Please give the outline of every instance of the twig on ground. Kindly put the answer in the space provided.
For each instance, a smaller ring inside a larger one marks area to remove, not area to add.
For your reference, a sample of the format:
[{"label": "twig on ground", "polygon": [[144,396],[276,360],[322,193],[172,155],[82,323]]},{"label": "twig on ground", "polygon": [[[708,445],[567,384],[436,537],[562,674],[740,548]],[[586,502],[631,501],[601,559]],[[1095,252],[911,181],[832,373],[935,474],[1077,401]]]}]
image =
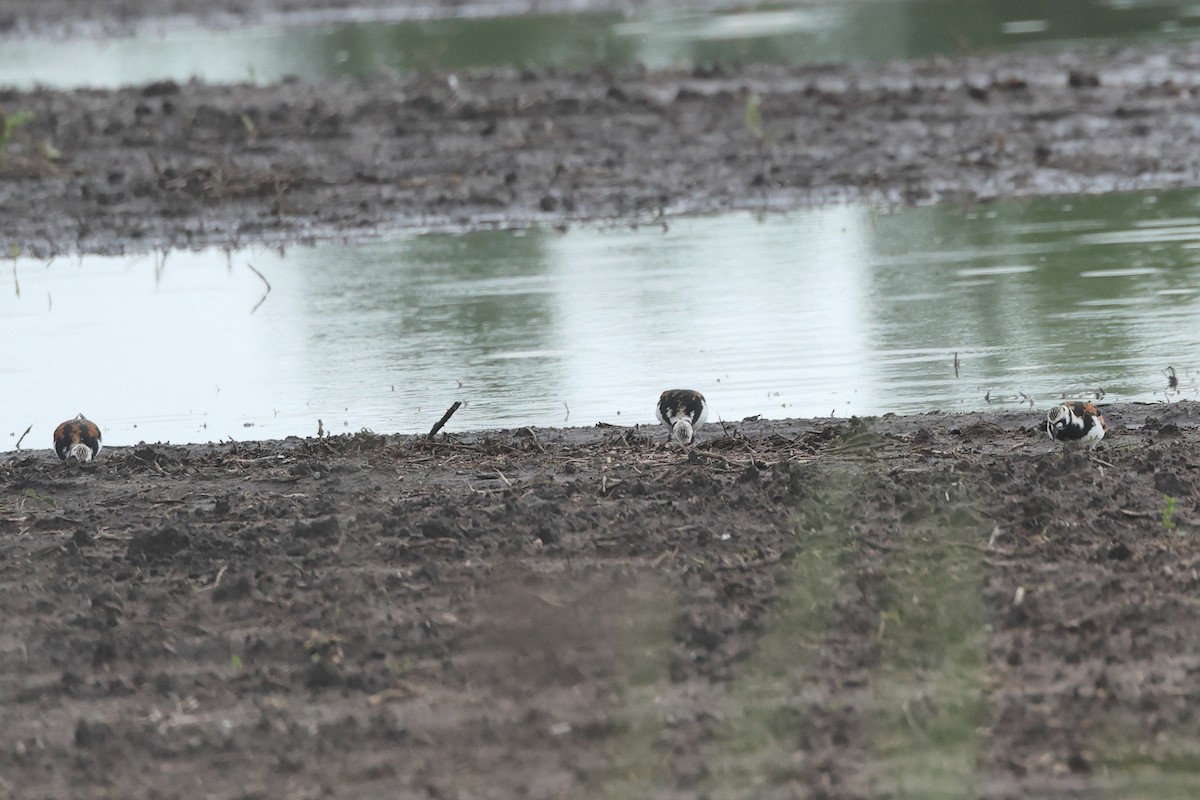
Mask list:
[{"label": "twig on ground", "polygon": [[432,441],[438,432],[442,429],[452,416],[462,405],[462,401],[455,401],[432,428],[427,437],[428,441]]},{"label": "twig on ground", "polygon": [[20,450],[22,441],[32,428],[32,424],[30,424],[25,430],[17,441],[14,449]]},{"label": "twig on ground", "polygon": [[1149,518],[1159,516],[1155,513],[1151,512],[1142,512],[1130,509],[1123,508],[1119,508],[1118,511],[1128,517],[1139,518]]},{"label": "twig on ground", "polygon": [[[474,445],[447,440],[438,443],[439,447],[454,449],[487,455],[492,455],[495,453],[490,453],[482,448]],[[455,456],[450,457],[455,459]]]},{"label": "twig on ground", "polygon": [[994,526],[994,527],[985,546],[985,549],[991,550],[995,545],[997,539],[1002,535],[1002,531],[999,526]]},{"label": "twig on ground", "polygon": [[653,569],[658,569],[664,562],[678,554],[678,546],[673,550],[665,550],[650,562],[650,567]]},{"label": "twig on ground", "polygon": [[198,590],[201,591],[208,591],[216,589],[219,585],[224,575],[230,567],[226,564],[220,567],[212,583],[209,585]]},{"label": "twig on ground", "polygon": [[523,588],[522,591],[528,596],[552,608],[561,609],[569,607],[572,603],[568,602],[564,602],[539,592]]}]

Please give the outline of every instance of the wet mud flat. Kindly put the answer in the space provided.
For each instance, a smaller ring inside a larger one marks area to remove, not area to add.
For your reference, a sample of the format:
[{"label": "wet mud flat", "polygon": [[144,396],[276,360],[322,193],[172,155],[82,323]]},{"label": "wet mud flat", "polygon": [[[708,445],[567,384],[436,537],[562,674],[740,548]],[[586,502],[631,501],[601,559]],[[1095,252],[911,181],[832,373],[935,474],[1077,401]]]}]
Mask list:
[{"label": "wet mud flat", "polygon": [[25,118],[0,156],[0,248],[29,255],[125,252],[195,246],[301,242],[315,238],[368,236],[399,227],[462,229],[493,226],[658,223],[663,215],[736,209],[785,209],[858,199],[880,204],[951,202],[969,204],[1004,197],[1194,186],[1200,175],[1200,111],[1195,99],[1200,51],[1183,48],[983,56],[839,67],[705,67],[676,71],[623,70],[447,72],[267,86],[158,83],[114,91],[0,90],[0,109]]},{"label": "wet mud flat", "polygon": [[1065,451],[1036,431],[1036,412],[729,423],[704,427],[692,452],[665,446],[664,428],[525,429],[424,438],[360,434],[309,440],[110,448],[92,466],[61,466],[48,450],[0,456],[0,708],[0,794],[16,797],[756,797],[1094,797],[1106,790],[1183,797],[1195,792],[1200,615],[1196,601],[1200,404],[1182,403],[1106,408],[1113,430],[1095,452]]}]

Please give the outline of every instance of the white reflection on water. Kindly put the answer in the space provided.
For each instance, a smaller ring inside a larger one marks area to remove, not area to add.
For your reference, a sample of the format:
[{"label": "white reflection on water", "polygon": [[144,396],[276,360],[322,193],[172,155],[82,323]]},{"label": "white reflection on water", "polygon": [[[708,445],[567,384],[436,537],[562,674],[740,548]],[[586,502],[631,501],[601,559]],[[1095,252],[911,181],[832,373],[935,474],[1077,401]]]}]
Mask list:
[{"label": "white reflection on water", "polygon": [[[456,398],[469,401],[451,422],[450,430],[557,424],[653,423],[653,402],[661,389],[686,385],[707,393],[715,419],[978,409],[1031,396],[1039,403],[1104,389],[1107,401],[1162,399],[1165,366],[1177,367],[1186,396],[1195,396],[1200,357],[1197,252],[1165,226],[1161,242],[1122,236],[1158,215],[1194,213],[1192,195],[1177,192],[1151,206],[1135,196],[1002,204],[984,219],[949,208],[907,209],[890,215],[854,206],[757,219],[745,214],[671,221],[670,229],[499,232],[400,236],[355,246],[332,244],[297,250],[173,253],[161,264],[158,257],[6,262],[0,300],[1,436],[35,425],[25,446],[45,447],[52,425],[82,410],[103,424],[109,444],[312,435],[321,419],[328,431],[424,432]],[[265,287],[247,263],[267,276],[273,291],[253,314]]]}]

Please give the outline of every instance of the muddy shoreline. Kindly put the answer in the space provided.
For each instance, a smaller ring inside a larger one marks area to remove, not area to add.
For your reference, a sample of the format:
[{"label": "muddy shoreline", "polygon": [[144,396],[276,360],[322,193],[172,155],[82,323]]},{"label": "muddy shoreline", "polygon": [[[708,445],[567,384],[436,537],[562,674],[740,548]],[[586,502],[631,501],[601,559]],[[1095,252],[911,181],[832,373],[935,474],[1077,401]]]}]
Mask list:
[{"label": "muddy shoreline", "polygon": [[1197,640],[1200,404],[1109,407],[1113,431],[1093,454],[1066,452],[1037,432],[1031,412],[751,422],[705,427],[691,456],[665,445],[663,429],[521,429],[425,439],[367,434],[276,442],[111,448],[91,467],[63,467],[46,450],[0,455],[0,609],[6,621],[0,671],[0,776],[10,797],[156,797],[190,793],[198,779],[211,796],[446,796],[881,797],[913,785],[988,798],[1086,797],[1139,785],[1140,775],[1190,748],[1200,653]]},{"label": "muddy shoreline", "polygon": [[[877,204],[978,203],[998,198],[1193,186],[1200,175],[1200,108],[1195,99],[1200,50],[1130,50],[1045,54],[999,55],[842,67],[718,67],[681,71],[496,71],[479,74],[440,73],[266,86],[159,83],[116,91],[0,90],[3,112],[32,114],[0,157],[0,249],[40,256],[309,241],[319,238],[367,237],[399,228],[443,229],[582,224],[657,224],[663,215],[742,209],[778,210],[860,200]],[[758,96],[762,130],[746,123],[750,95]]]}]

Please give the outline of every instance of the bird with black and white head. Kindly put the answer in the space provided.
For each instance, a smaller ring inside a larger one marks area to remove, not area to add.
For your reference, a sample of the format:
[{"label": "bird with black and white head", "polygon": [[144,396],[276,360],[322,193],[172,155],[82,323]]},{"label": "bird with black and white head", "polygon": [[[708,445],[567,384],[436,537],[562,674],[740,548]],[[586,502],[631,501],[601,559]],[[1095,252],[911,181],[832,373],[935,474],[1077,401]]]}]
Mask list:
[{"label": "bird with black and white head", "polygon": [[656,414],[659,421],[671,428],[670,439],[686,447],[693,443],[696,429],[706,422],[708,410],[705,398],[700,392],[688,389],[673,389],[662,392],[657,405]]},{"label": "bird with black and white head", "polygon": [[1091,401],[1071,401],[1049,409],[1043,428],[1052,439],[1065,442],[1082,442],[1090,448],[1094,448],[1104,436],[1108,429],[1107,423],[1097,407]]}]

